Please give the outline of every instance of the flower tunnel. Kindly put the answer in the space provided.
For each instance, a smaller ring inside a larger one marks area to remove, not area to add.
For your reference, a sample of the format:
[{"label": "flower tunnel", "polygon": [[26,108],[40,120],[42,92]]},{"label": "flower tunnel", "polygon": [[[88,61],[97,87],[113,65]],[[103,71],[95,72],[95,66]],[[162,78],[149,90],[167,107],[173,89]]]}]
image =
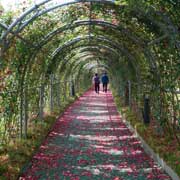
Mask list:
[{"label": "flower tunnel", "polygon": [[29,119],[34,115],[42,119],[44,114],[48,110],[52,112],[60,106],[66,100],[77,93],[83,92],[91,87],[92,77],[97,71],[100,74],[106,71],[110,77],[111,87],[120,95],[123,100],[138,116],[142,116],[144,97],[148,97],[150,101],[150,117],[155,123],[158,130],[162,133],[166,130],[171,133],[179,140],[177,133],[180,126],[179,108],[179,90],[180,82],[179,76],[180,68],[179,53],[180,47],[177,10],[180,4],[169,1],[157,1],[129,0],[120,1],[116,0],[68,0],[66,3],[53,0],[45,0],[32,6],[24,8],[12,16],[2,12],[0,22],[0,72],[1,76],[0,87],[0,118],[2,143],[10,138],[13,132],[23,137],[27,137],[28,123]]}]

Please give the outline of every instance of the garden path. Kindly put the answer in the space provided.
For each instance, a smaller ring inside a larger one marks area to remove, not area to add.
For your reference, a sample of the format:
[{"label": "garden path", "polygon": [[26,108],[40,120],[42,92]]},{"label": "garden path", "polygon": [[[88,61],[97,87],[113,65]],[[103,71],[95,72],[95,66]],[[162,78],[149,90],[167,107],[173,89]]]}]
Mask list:
[{"label": "garden path", "polygon": [[157,180],[169,180],[168,175],[163,172],[161,167],[151,159],[149,155],[147,155],[141,145],[141,143],[137,137],[131,132],[122,120],[121,116],[117,111],[112,94],[109,90],[107,93],[100,92],[98,95],[94,91],[89,90],[67,109],[54,125],[48,136],[42,144],[30,163],[24,168],[20,179],[60,180],[144,180],[148,179]]}]

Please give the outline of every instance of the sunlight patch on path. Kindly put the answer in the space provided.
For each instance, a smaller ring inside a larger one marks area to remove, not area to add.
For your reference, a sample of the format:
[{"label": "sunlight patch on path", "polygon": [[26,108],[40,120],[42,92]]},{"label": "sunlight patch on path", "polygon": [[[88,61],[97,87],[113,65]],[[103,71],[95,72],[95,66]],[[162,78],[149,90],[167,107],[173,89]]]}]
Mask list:
[{"label": "sunlight patch on path", "polygon": [[43,180],[47,179],[58,180],[170,180],[169,176],[163,172],[161,167],[154,162],[144,151],[139,140],[128,128],[123,121],[117,111],[111,92],[96,94],[92,91],[88,91],[77,101],[64,112],[63,116],[59,118],[47,138],[42,144],[38,152],[34,156],[30,163],[24,168],[21,176],[21,180]]}]

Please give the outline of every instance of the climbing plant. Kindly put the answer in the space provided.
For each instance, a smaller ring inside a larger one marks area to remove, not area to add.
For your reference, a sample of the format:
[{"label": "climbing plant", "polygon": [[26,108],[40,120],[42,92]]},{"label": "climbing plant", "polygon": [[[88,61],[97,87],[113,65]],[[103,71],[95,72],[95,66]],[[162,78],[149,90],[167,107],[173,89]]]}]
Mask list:
[{"label": "climbing plant", "polygon": [[[34,114],[38,116],[42,109],[42,100],[43,102],[43,111],[47,108],[54,98],[54,105],[58,106],[58,102],[65,101],[61,96],[69,96],[71,90],[70,86],[74,83],[76,88],[82,88],[89,87],[92,75],[98,70],[100,74],[104,71],[108,71],[111,76],[113,86],[117,86],[120,95],[125,98],[125,92],[127,88],[127,82],[131,82],[131,94],[129,102],[130,107],[136,103],[140,112],[143,107],[144,96],[147,95],[150,99],[151,119],[156,122],[159,131],[168,133],[176,138],[179,143],[179,135],[180,119],[179,115],[180,109],[179,102],[180,76],[179,50],[180,46],[179,41],[179,3],[175,1],[151,0],[146,1],[142,0],[116,0],[115,2],[107,1],[83,1],[55,4],[48,2],[40,3],[28,10],[29,4],[22,5],[19,11],[13,12],[1,11],[0,28],[1,41],[0,48],[0,77],[0,128],[3,141],[10,139],[12,133],[23,135],[28,127],[28,121]],[[60,89],[60,99],[58,93],[58,87]],[[55,92],[52,97],[51,92]]]}]

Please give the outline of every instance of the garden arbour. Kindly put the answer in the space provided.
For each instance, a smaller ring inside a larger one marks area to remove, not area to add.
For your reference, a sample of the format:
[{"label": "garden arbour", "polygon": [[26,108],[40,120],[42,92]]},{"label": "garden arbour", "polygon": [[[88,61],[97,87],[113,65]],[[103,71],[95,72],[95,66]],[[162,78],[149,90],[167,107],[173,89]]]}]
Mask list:
[{"label": "garden arbour", "polygon": [[[179,47],[179,35],[176,17],[170,14],[176,7],[170,3],[165,6],[167,10],[161,9],[161,2],[153,7],[148,3],[141,1],[113,1],[89,0],[67,1],[67,3],[58,3],[52,0],[47,0],[39,3],[26,10],[17,18],[11,23],[7,24],[6,18],[2,18],[0,23],[1,41],[1,63],[2,67],[1,71],[2,77],[0,106],[1,108],[1,123],[6,136],[9,132],[8,128],[12,126],[22,136],[27,133],[28,124],[28,120],[32,113],[38,114],[42,118],[44,110],[49,102],[52,112],[54,107],[60,105],[63,97],[69,96],[70,92],[75,89],[76,92],[83,88],[88,88],[91,83],[91,79],[96,70],[100,73],[107,71],[110,76],[112,85],[124,99],[128,99],[128,104],[132,109],[134,104],[138,106],[138,112],[141,111],[144,96],[148,95],[151,101],[151,117],[156,120],[158,127],[167,130],[178,139],[177,132],[180,123],[179,116]],[[126,97],[126,91],[128,91],[128,97]],[[60,89],[65,92],[59,92]],[[127,89],[127,81],[129,84]]]}]

